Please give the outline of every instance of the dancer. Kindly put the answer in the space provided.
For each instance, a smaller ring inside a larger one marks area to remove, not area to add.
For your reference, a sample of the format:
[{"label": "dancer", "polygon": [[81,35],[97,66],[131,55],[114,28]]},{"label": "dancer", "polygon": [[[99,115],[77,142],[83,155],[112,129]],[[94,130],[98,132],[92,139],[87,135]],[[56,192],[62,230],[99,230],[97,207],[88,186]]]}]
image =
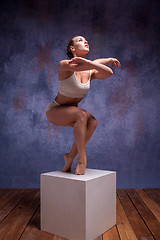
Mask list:
[{"label": "dancer", "polygon": [[82,36],[74,36],[69,42],[67,48],[67,55],[72,60],[64,60],[60,61],[59,66],[59,87],[58,94],[53,101],[48,104],[46,111],[46,115],[49,121],[53,124],[59,126],[69,126],[73,127],[73,133],[75,141],[69,153],[64,153],[64,158],[65,164],[62,170],[64,172],[70,172],[72,163],[78,153],[78,161],[77,166],[75,172],[76,175],[81,175],[85,174],[85,170],[87,165],[87,160],[85,148],[85,144],[88,142],[97,126],[97,121],[95,117],[84,109],[78,107],[78,104],[83,98],[90,88],[90,82],[94,79],[104,79],[110,77],[113,73],[112,69],[105,64],[109,64],[112,68],[114,64],[115,66],[120,67],[120,63],[117,59],[113,58],[109,58],[97,59],[92,61],[85,58],[85,56],[89,51],[89,45],[86,39]]}]

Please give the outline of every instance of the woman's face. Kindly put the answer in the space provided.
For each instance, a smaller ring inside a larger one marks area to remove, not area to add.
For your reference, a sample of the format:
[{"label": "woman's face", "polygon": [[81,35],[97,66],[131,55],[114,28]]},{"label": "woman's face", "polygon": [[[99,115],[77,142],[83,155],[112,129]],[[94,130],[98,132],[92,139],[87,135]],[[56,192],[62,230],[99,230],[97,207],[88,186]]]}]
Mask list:
[{"label": "woman's face", "polygon": [[89,46],[88,42],[84,37],[80,36],[77,36],[73,38],[74,44],[72,47],[72,49],[73,55],[75,51],[76,55],[79,54],[77,55],[81,54],[85,55],[86,54],[89,52]]}]

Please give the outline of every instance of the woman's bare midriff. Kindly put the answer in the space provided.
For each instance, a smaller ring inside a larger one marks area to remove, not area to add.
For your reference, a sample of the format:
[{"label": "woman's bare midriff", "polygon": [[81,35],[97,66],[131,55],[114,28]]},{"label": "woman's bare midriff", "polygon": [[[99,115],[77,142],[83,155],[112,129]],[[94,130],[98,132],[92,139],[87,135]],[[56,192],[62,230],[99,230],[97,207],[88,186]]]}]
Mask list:
[{"label": "woman's bare midriff", "polygon": [[83,98],[76,98],[68,97],[63,95],[58,92],[58,94],[55,98],[54,100],[59,104],[62,105],[66,105],[77,106],[78,104]]},{"label": "woman's bare midriff", "polygon": [[[58,92],[58,94],[55,98],[55,100],[58,104],[63,105],[70,105],[77,106],[78,104],[83,98],[76,98],[68,97],[63,95]],[[88,81],[90,72],[88,70],[86,71],[77,72],[76,75],[77,78],[81,80],[79,81],[85,83]],[[69,72],[61,71],[59,73],[59,81],[64,81],[61,79],[65,79],[69,77],[73,74],[73,72]],[[83,78],[83,82],[82,80]]]}]

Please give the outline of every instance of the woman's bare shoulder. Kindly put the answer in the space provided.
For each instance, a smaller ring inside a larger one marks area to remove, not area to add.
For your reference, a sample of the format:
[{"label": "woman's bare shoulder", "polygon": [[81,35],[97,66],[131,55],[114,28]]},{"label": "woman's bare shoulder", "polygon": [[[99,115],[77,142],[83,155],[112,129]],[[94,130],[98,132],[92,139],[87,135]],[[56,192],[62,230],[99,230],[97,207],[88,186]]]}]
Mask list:
[{"label": "woman's bare shoulder", "polygon": [[64,59],[60,61],[59,64],[59,69],[60,67],[63,71],[63,68],[65,70],[68,65],[69,61],[70,60]]},{"label": "woman's bare shoulder", "polygon": [[68,59],[64,59],[59,62],[61,64],[62,64],[69,61]]},{"label": "woman's bare shoulder", "polygon": [[74,71],[72,69],[71,70],[69,65],[68,67],[69,60],[65,59],[63,61],[62,59],[59,63],[59,80],[64,80],[72,75]]}]

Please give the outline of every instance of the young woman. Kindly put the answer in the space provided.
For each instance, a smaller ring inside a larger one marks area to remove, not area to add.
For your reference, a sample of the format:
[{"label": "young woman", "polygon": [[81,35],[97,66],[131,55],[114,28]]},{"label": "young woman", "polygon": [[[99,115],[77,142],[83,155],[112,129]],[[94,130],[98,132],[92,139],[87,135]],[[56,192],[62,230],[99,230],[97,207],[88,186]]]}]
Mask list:
[{"label": "young woman", "polygon": [[67,172],[71,171],[71,165],[78,152],[78,162],[75,173],[77,175],[85,174],[86,164],[87,166],[87,160],[85,148],[85,144],[88,142],[94,131],[97,125],[97,121],[95,117],[85,110],[78,107],[78,103],[82,100],[84,96],[88,91],[90,87],[90,82],[94,79],[104,79],[110,77],[113,73],[112,69],[105,64],[109,64],[113,68],[113,64],[118,67],[120,67],[120,63],[117,59],[113,58],[109,58],[97,59],[93,61],[85,59],[85,55],[89,52],[89,45],[87,41],[84,37],[80,36],[75,36],[69,41],[67,49],[67,56],[72,60],[64,60],[60,61],[59,66],[59,89],[58,94],[52,102],[48,104],[46,111],[47,118],[52,124],[60,126],[69,126],[73,127],[73,133],[75,141],[69,153],[64,154],[65,165],[62,171]]}]

